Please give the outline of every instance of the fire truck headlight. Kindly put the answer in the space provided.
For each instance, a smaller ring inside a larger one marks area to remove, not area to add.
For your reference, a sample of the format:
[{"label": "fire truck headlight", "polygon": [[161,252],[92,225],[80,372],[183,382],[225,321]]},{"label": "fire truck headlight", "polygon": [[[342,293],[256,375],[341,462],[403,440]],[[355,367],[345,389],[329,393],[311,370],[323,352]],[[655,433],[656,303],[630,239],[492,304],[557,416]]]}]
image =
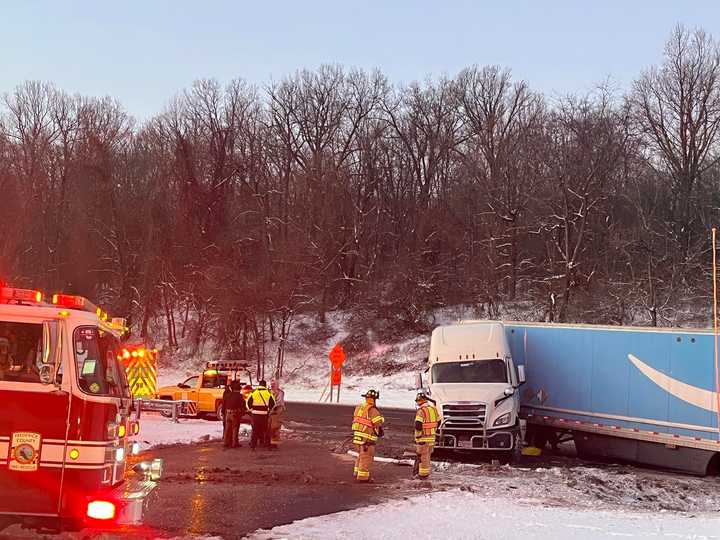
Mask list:
[{"label": "fire truck headlight", "polygon": [[125,457],[125,453],[124,448],[117,448],[115,452],[115,459],[118,463],[123,461]]},{"label": "fire truck headlight", "polygon": [[109,501],[102,501],[98,500],[89,502],[88,504],[86,513],[89,518],[100,520],[110,520],[115,517],[116,509],[115,504]]},{"label": "fire truck headlight", "polygon": [[132,447],[132,455],[138,455],[140,451],[140,446],[139,442],[133,442]]}]

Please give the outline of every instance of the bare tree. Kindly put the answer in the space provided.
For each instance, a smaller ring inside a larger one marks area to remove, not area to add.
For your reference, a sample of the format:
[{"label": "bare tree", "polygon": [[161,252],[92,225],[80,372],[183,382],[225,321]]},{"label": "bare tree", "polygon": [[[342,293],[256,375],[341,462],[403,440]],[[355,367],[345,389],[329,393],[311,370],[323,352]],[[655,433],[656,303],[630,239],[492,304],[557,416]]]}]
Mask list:
[{"label": "bare tree", "polygon": [[718,144],[718,131],[720,127],[720,49],[717,42],[702,30],[690,31],[678,25],[665,46],[663,65],[645,70],[633,86],[632,101],[635,107],[637,120],[652,152],[649,162],[655,166],[667,171],[672,179],[676,199],[674,210],[675,217],[687,225],[691,219],[691,201],[695,187],[705,172],[716,163],[720,156]]}]

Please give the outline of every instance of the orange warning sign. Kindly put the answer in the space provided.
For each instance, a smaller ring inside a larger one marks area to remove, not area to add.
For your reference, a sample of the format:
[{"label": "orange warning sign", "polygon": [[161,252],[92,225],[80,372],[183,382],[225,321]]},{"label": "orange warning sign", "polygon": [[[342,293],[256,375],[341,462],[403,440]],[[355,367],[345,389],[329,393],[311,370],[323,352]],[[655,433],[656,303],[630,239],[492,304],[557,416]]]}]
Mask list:
[{"label": "orange warning sign", "polygon": [[336,344],[330,352],[329,354],[329,358],[331,362],[334,367],[341,367],[344,363],[346,357],[345,353],[340,344]]}]

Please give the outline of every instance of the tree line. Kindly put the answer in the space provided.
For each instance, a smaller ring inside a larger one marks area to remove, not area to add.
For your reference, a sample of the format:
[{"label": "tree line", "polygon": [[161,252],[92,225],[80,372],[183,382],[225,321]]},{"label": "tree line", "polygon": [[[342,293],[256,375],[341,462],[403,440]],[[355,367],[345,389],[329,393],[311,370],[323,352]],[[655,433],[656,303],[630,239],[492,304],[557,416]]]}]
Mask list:
[{"label": "tree line", "polygon": [[667,42],[662,62],[643,71],[624,94],[602,85],[586,94],[549,99],[498,66],[471,66],[457,74],[396,87],[379,71],[349,70],[335,64],[297,72],[267,86],[201,80],[172,99],[163,112],[139,124],[115,99],[70,95],[49,83],[25,82],[3,97],[0,131],[0,274],[16,284],[87,295],[114,312],[129,315],[134,332],[146,336],[153,321],[162,320],[170,347],[183,338],[198,345],[210,336],[227,356],[262,359],[266,342],[279,340],[275,369],[282,370],[283,344],[298,313],[313,313],[322,320],[328,310],[361,308],[390,323],[422,331],[435,308],[456,304],[477,305],[491,318],[509,301],[534,306],[538,320],[674,325],[683,309],[705,310],[711,300],[711,227],[717,222],[720,107],[720,48],[704,31],[676,27]]}]

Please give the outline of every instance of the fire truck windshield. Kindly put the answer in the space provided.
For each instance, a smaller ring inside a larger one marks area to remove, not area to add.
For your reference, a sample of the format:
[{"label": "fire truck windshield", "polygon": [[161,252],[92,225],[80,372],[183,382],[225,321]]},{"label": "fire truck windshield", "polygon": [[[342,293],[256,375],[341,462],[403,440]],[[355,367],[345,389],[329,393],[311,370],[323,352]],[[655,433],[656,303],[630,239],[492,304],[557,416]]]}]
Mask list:
[{"label": "fire truck windshield", "polygon": [[118,341],[110,334],[92,326],[84,326],[76,329],[74,333],[74,350],[79,387],[83,392],[93,395],[106,396],[131,397],[124,369],[117,360]]}]

